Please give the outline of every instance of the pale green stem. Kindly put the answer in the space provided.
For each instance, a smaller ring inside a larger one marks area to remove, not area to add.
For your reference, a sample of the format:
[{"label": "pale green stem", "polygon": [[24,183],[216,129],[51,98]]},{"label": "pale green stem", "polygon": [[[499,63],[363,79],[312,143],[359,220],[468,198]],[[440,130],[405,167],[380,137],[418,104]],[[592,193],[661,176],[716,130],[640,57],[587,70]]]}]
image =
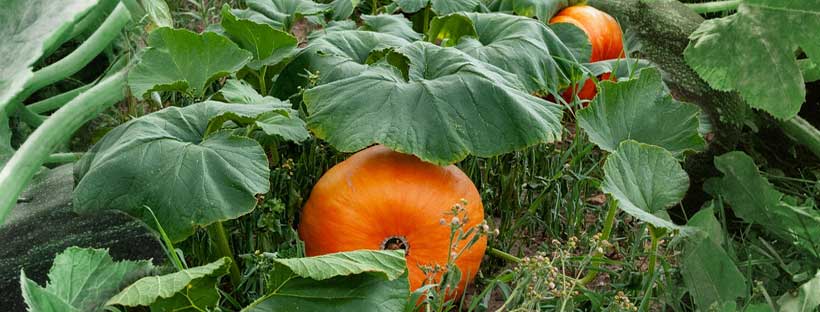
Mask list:
[{"label": "pale green stem", "polygon": [[84,42],[71,53],[60,60],[37,71],[33,75],[27,82],[24,90],[9,102],[15,104],[1,108],[11,113],[10,109],[19,108],[19,104],[38,90],[53,83],[60,81],[78,72],[89,63],[115,39],[119,37],[121,29],[130,21],[130,15],[128,11],[122,3],[120,3],[97,30]]},{"label": "pale green stem", "polygon": [[73,133],[88,121],[92,119],[105,109],[124,98],[123,88],[125,84],[126,73],[122,71],[103,80],[97,85],[80,95],[56,112],[31,134],[18,150],[0,171],[0,204],[0,225],[4,222],[5,218],[15,205],[19,195],[50,154],[56,148],[70,139]]},{"label": "pale green stem", "polygon": [[83,153],[56,153],[48,156],[44,162],[44,164],[61,164],[75,162],[79,160],[82,157]]},{"label": "pale green stem", "polygon": [[218,221],[212,224],[207,227],[211,239],[216,245],[217,251],[220,256],[230,258],[231,262],[230,273],[230,277],[232,284],[234,287],[238,286],[241,280],[240,272],[232,251],[226,232],[222,223]]},{"label": "pale green stem", "polygon": [[788,120],[780,122],[781,128],[788,137],[792,138],[797,143],[806,147],[817,157],[820,158],[820,131],[805,120],[798,116]]}]

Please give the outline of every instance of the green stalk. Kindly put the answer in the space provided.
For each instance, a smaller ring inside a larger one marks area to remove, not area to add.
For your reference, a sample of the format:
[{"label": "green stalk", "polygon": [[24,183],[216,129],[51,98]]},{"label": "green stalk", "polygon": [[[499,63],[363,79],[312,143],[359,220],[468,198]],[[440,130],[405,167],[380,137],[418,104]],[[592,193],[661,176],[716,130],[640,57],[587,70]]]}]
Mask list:
[{"label": "green stalk", "polygon": [[378,14],[379,4],[379,0],[373,0],[372,3],[372,15],[376,15]]},{"label": "green stalk", "polygon": [[780,122],[781,128],[785,134],[791,138],[797,143],[807,147],[816,157],[820,158],[820,131],[805,120],[798,116],[788,120]]},{"label": "green stalk", "polygon": [[709,2],[699,3],[687,3],[686,6],[687,6],[698,14],[715,13],[733,10],[737,10],[742,1],[743,0],[730,0],[726,1]]},{"label": "green stalk", "polygon": [[217,251],[220,256],[230,258],[231,262],[230,273],[230,277],[232,284],[234,287],[238,286],[241,280],[240,272],[232,251],[227,235],[222,222],[217,221],[207,227],[211,239],[216,245]]},{"label": "green stalk", "polygon": [[28,109],[32,112],[38,114],[44,113],[58,109],[81,93],[87,90],[93,86],[92,84],[88,84],[74,89],[52,97],[27,105]]},{"label": "green stalk", "polygon": [[422,34],[427,34],[428,30],[429,30],[430,16],[431,7],[429,3],[424,9],[423,22],[423,29]]},{"label": "green stalk", "polygon": [[517,257],[505,252],[495,248],[490,247],[492,248],[489,248],[488,253],[493,256],[497,257],[508,262],[517,263],[521,262],[521,259]]},{"label": "green stalk", "polygon": [[[618,209],[617,200],[612,199],[609,206],[606,217],[603,231],[600,239],[604,241],[608,240],[610,236],[615,223],[615,216],[617,215]],[[597,269],[595,270],[588,270],[587,274],[580,280],[580,285],[586,285],[597,277],[598,271]],[[593,259],[590,264],[597,268],[601,261],[594,258],[602,256],[601,254],[596,251],[593,255]]]},{"label": "green stalk", "polygon": [[82,157],[83,153],[55,153],[57,154],[52,154],[48,156],[44,162],[44,164],[62,164],[74,162],[78,161]]},{"label": "green stalk", "polygon": [[0,204],[0,224],[2,224],[8,214],[15,205],[19,195],[53,150],[71,138],[72,134],[84,124],[95,117],[105,109],[124,98],[125,71],[122,71],[103,80],[97,85],[80,95],[56,112],[34,131],[0,171]]},{"label": "green stalk", "polygon": [[[115,39],[119,37],[121,29],[129,22],[131,17],[128,11],[121,2],[96,31],[84,42],[80,46],[67,56],[60,60],[35,72],[27,82],[24,90],[9,102],[12,103],[20,103],[38,90],[44,87],[64,79],[76,73],[87,65]],[[9,108],[17,108],[16,104],[4,107],[0,107],[10,113]]]},{"label": "green stalk", "polygon": [[651,247],[649,258],[648,268],[648,272],[649,279],[645,286],[644,296],[640,304],[639,311],[647,311],[649,302],[649,298],[651,295],[654,283],[655,277],[655,270],[657,258],[658,245],[660,237],[656,232],[655,227],[651,225],[648,225],[651,239]]},{"label": "green stalk", "polygon": [[259,81],[261,94],[263,96],[267,96],[268,92],[266,84],[266,76],[267,66],[263,66],[261,69],[259,77]]},{"label": "green stalk", "polygon": [[22,121],[34,128],[38,127],[44,122],[45,118],[35,113],[23,105],[19,103],[12,103],[10,107],[15,107],[18,109],[15,109],[17,116],[19,116]]}]

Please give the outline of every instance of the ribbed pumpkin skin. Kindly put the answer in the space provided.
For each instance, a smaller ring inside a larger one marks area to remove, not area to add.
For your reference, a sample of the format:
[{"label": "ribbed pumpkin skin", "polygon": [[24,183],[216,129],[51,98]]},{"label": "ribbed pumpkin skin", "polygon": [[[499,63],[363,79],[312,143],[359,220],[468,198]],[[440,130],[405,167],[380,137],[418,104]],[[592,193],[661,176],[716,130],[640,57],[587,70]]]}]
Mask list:
[{"label": "ribbed pumpkin skin", "polygon": [[[476,226],[484,220],[483,206],[478,191],[472,182],[461,170],[454,166],[443,167],[423,162],[414,156],[394,152],[380,144],[361,151],[335,166],[323,175],[316,185],[303,209],[299,226],[300,237],[305,241],[306,255],[311,256],[362,249],[380,249],[385,240],[394,236],[401,236],[407,240],[408,248],[406,257],[411,289],[421,287],[425,277],[418,265],[445,265],[448,259],[450,230],[449,223],[452,218],[444,215],[462,198],[467,200],[468,221],[465,229]],[[472,248],[466,251],[456,263],[464,275],[458,290],[459,294],[476,274],[486,248],[486,238],[482,237]],[[442,218],[446,219],[447,225],[439,224]]]},{"label": "ribbed pumpkin skin", "polygon": [[[559,23],[570,23],[580,28],[587,34],[592,46],[591,57],[590,62],[621,58],[624,56],[623,45],[623,33],[617,21],[610,15],[593,7],[585,5],[577,5],[565,8],[557,14],[550,20],[550,24]],[[593,99],[597,92],[593,81],[589,78],[578,93],[578,97],[582,99],[589,100]],[[570,101],[572,97],[573,86],[562,94],[565,100]],[[610,77],[606,74],[601,76],[599,80],[605,80]]]},{"label": "ribbed pumpkin skin", "polygon": [[570,23],[582,29],[587,35],[592,45],[592,49],[591,62],[619,58],[623,56],[623,33],[617,21],[610,15],[593,7],[585,5],[578,5],[568,7],[562,10],[550,20],[550,24],[559,23]]}]

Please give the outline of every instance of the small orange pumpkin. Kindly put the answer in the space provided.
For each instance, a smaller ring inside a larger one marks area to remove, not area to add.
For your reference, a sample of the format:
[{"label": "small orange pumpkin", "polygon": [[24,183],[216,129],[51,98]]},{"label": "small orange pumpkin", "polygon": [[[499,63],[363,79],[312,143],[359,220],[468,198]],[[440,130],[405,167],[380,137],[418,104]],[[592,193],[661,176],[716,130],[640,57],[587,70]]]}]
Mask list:
[{"label": "small orange pumpkin", "polygon": [[[624,56],[623,43],[623,33],[617,21],[610,15],[591,6],[585,5],[577,5],[565,8],[557,14],[550,20],[550,24],[559,23],[570,23],[578,27],[585,32],[591,43],[592,47],[590,62],[594,62],[603,60],[616,59]],[[589,78],[578,93],[579,98],[587,100],[593,99],[597,92],[593,81]],[[571,101],[573,90],[578,88],[573,86],[562,94],[565,100]],[[602,80],[609,79],[609,75],[605,74],[598,78]]]},{"label": "small orange pumpkin", "polygon": [[[451,208],[462,199],[466,199],[467,229],[482,223],[484,219],[483,207],[480,196],[474,184],[461,170],[452,165],[444,167],[424,162],[414,156],[395,152],[379,144],[361,151],[335,166],[323,175],[316,185],[303,209],[299,226],[299,235],[305,243],[306,255],[311,256],[363,249],[405,249],[411,290],[423,286],[426,277],[419,265],[445,266],[450,252],[450,216],[444,226],[439,222]],[[455,295],[460,294],[476,274],[486,248],[486,237],[482,238],[456,260],[456,264],[462,272],[462,278]],[[457,250],[463,249],[466,244],[466,240],[457,245]]]}]

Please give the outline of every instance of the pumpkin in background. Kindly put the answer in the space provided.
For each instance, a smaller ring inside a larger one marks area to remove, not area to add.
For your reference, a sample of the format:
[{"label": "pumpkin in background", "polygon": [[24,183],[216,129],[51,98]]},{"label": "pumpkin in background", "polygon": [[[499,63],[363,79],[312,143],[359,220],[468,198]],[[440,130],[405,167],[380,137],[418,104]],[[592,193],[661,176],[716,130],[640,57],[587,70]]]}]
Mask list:
[{"label": "pumpkin in background", "polygon": [[[474,184],[461,170],[452,165],[444,167],[424,162],[413,156],[395,152],[380,144],[358,152],[325,173],[317,183],[303,209],[299,226],[299,234],[305,245],[307,257],[331,253],[364,249],[405,249],[411,290],[415,290],[424,283],[425,275],[419,265],[445,266],[449,255],[450,223],[452,218],[445,215],[456,204],[466,199],[466,214],[465,231],[483,222],[484,214],[480,196]],[[486,237],[481,237],[479,241],[461,255],[456,262],[463,276],[455,295],[459,295],[477,272],[486,248]],[[457,250],[463,249],[469,239],[459,243]],[[447,218],[445,224],[441,225],[441,218]]]},{"label": "pumpkin in background", "polygon": [[[606,13],[588,5],[577,5],[568,7],[559,12],[550,20],[550,24],[559,23],[570,23],[578,27],[585,32],[591,43],[592,47],[590,62],[595,62],[605,60],[620,58],[624,56],[623,43],[623,33],[617,21],[611,16]],[[597,93],[594,82],[590,78],[584,84],[578,94],[579,98],[586,100],[591,100]],[[576,86],[572,86],[561,94],[568,102],[572,100],[572,93]],[[605,74],[598,78],[602,80],[609,79],[609,74]]]}]

